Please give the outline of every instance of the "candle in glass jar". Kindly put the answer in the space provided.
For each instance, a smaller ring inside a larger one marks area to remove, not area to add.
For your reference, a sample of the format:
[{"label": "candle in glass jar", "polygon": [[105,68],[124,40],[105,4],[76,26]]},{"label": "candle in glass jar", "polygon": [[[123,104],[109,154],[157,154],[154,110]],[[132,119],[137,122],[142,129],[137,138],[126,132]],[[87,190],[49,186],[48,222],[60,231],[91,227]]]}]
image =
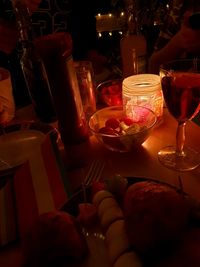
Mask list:
[{"label": "candle in glass jar", "polygon": [[139,74],[137,75],[129,76],[123,80],[122,90],[123,106],[126,112],[127,113],[131,106],[136,105],[140,106],[144,106],[154,111],[157,117],[158,121],[162,118],[163,112],[163,97],[161,87],[160,79],[159,75],[151,74]]}]

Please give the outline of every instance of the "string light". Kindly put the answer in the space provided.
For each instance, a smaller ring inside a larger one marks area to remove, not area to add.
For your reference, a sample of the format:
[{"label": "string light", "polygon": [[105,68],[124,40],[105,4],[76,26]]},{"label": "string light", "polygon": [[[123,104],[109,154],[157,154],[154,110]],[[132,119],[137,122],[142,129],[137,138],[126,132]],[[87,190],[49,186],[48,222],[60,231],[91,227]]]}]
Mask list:
[{"label": "string light", "polygon": [[120,36],[123,35],[123,31],[116,31],[110,32],[112,31],[108,32],[104,31],[102,32],[98,32],[97,34],[98,38],[103,38],[103,36],[107,36],[106,35],[110,37],[114,36],[113,35],[113,32],[118,33]]},{"label": "string light", "polygon": [[114,13],[109,13],[105,14],[97,13],[96,16],[96,23],[97,35],[99,38],[103,37],[107,35],[107,36],[111,37],[117,33],[120,35],[122,35],[125,28],[125,12],[122,10],[119,15],[117,15]]}]

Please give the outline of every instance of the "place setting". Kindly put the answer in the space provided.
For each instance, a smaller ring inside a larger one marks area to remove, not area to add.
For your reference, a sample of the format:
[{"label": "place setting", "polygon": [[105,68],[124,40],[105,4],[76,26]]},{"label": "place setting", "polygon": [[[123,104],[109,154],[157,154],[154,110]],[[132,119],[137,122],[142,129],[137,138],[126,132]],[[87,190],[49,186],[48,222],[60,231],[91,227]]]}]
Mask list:
[{"label": "place setting", "polygon": [[[176,172],[177,185],[162,181],[162,176],[160,180],[145,176],[131,176],[127,177],[120,174],[107,177],[95,178],[98,174],[93,173],[94,178],[85,186],[84,179],[80,189],[58,210],[45,213],[39,217],[34,226],[29,229],[28,237],[24,241],[24,259],[28,267],[32,262],[39,266],[43,266],[45,262],[69,266],[113,266],[117,267],[124,266],[157,266],[182,266],[183,262],[196,264],[199,260],[198,255],[194,253],[199,249],[200,245],[199,213],[200,205],[198,201],[185,191],[181,172]],[[125,114],[121,106],[113,106],[99,109],[90,117],[89,125],[100,142],[99,145],[104,146],[106,150],[122,155],[133,152],[136,146],[140,146],[151,138],[151,133],[146,135],[144,127],[150,114],[154,115],[150,120],[155,131],[165,123],[156,125],[157,118],[152,110],[138,105],[134,106],[132,99],[131,104],[126,104]],[[176,71],[172,71],[168,76],[172,83]],[[135,128],[126,134],[120,132],[130,128]],[[101,133],[103,127],[103,131],[113,130],[111,134],[106,132]],[[135,130],[138,126],[139,131],[135,138]],[[41,241],[41,246],[38,250],[37,243]],[[147,86],[145,80],[143,86]],[[49,250],[55,252],[49,254]],[[127,120],[131,123],[126,125]],[[140,133],[144,132],[141,138]]]},{"label": "place setting", "polygon": [[[90,186],[84,187],[73,197],[66,204],[63,209],[76,217],[84,229],[83,233],[90,245],[92,244],[92,251],[89,250],[89,257],[93,258],[96,253],[91,238],[99,241],[105,250],[104,260],[101,262],[102,248],[97,248],[100,257],[96,256],[96,261],[106,266],[181,266],[185,264],[196,264],[200,261],[196,253],[200,247],[199,210],[200,206],[199,201],[186,192],[181,177],[185,171],[195,169],[199,164],[186,168],[179,164],[179,159],[183,163],[186,158],[193,159],[187,155],[187,151],[179,153],[178,146],[175,157],[177,165],[162,164],[172,170],[176,169],[177,185],[162,181],[162,176],[160,180],[149,177],[125,177],[118,175],[104,179],[104,182],[92,182]],[[120,128],[127,121],[131,121],[127,129],[139,121],[139,128],[141,122],[145,123],[150,112],[144,108],[140,110],[141,106],[127,105],[125,113],[121,106],[112,106],[103,108],[91,116],[89,123],[92,132],[106,149],[122,154],[139,146],[148,139],[148,135],[138,143],[130,134],[119,133],[125,130]],[[161,66],[161,83],[165,101],[170,113],[174,114],[166,98],[171,85],[180,97],[176,105],[176,113],[175,117],[179,123],[185,123],[185,117],[181,118],[186,110],[191,110],[188,119],[192,119],[197,110],[199,104],[198,99],[196,106],[191,100],[195,98],[199,80],[196,65],[192,62],[185,62],[191,67],[182,69],[180,74],[179,69],[173,69],[170,65],[170,72],[164,75]],[[184,139],[181,134],[177,134],[177,144],[184,148]],[[196,79],[193,79],[192,86],[187,87],[186,81],[190,75],[197,75]],[[89,266],[87,255],[80,266]],[[159,164],[163,163],[159,152],[158,156]],[[152,127],[159,128],[162,123],[156,127],[155,118]],[[185,91],[192,97],[184,97]],[[133,113],[138,120],[134,121]],[[132,115],[127,118],[127,112]],[[176,74],[180,79],[175,80]],[[172,62],[173,66],[176,66],[176,62]],[[144,86],[148,86],[144,80]],[[182,143],[178,140],[182,137]],[[184,67],[184,62],[180,65]],[[164,154],[168,160],[168,155]]]},{"label": "place setting", "polygon": [[[68,25],[58,19],[65,17],[64,6],[57,4],[51,6],[61,11],[54,13],[49,11],[49,18],[54,16],[53,23],[54,31],[42,35],[46,23],[40,28],[42,20],[38,21],[34,10],[29,11],[28,1],[13,0],[13,14],[16,20],[16,30],[18,37],[17,54],[22,76],[21,84],[17,84],[18,73],[9,61],[5,68],[0,69],[0,266],[19,267],[178,267],[193,267],[200,266],[200,179],[200,146],[199,139],[200,129],[198,123],[200,107],[200,61],[196,56],[191,59],[178,59],[165,62],[153,62],[152,58],[157,32],[153,32],[160,22],[163,27],[162,14],[171,13],[170,5],[165,4],[154,13],[156,6],[144,2],[145,8],[138,2],[130,0],[124,1],[124,10],[120,7],[114,12],[106,14],[97,13],[94,18],[97,23],[94,43],[85,30],[90,30],[90,22],[79,36],[76,19],[68,24],[76,31],[70,32],[61,28]],[[24,83],[30,101],[28,105],[17,106],[18,91]],[[79,8],[74,5],[76,11],[72,14],[80,17]],[[80,20],[83,25],[89,15],[83,12],[85,19]],[[40,3],[39,12],[43,9],[48,7]],[[89,51],[84,51],[87,40],[89,44]],[[33,34],[35,26],[38,33],[37,39]],[[149,21],[153,22],[153,29],[148,27]],[[118,1],[111,1],[113,6],[117,6]],[[198,19],[198,14],[189,18]],[[97,41],[98,47],[92,47]]]},{"label": "place setting", "polygon": [[[171,114],[170,106],[166,100],[167,92],[176,80],[172,79],[177,72],[170,67],[170,72],[165,76],[161,70],[160,75],[140,74],[125,78],[121,84],[121,100],[119,105],[113,105],[108,102],[96,107],[87,119],[90,132],[89,138],[104,152],[103,157],[96,155],[104,164],[91,163],[87,173],[81,171],[81,180],[80,185],[76,190],[72,189],[70,179],[74,178],[69,176],[59,150],[59,143],[63,141],[58,129],[50,125],[36,121],[22,121],[9,124],[0,130],[0,145],[5,161],[9,162],[9,166],[2,168],[1,172],[13,171],[14,178],[4,184],[0,197],[11,201],[1,202],[1,213],[9,208],[9,212],[1,223],[6,225],[1,240],[4,246],[20,241],[22,247],[20,259],[26,267],[51,265],[79,267],[102,266],[115,267],[128,266],[149,267],[170,266],[175,262],[190,261],[193,256],[192,251],[181,258],[182,253],[192,247],[198,248],[200,243],[199,235],[200,205],[198,201],[185,191],[184,182],[182,178],[183,169],[174,174],[178,178],[175,185],[163,180],[161,175],[154,177],[153,172],[149,172],[145,175],[131,175],[115,174],[117,164],[126,171],[125,161],[134,158],[140,168],[143,155],[142,148],[147,152],[152,149],[147,145],[152,136],[156,137],[165,125],[165,113],[163,109],[164,101]],[[188,119],[192,119],[198,106],[191,101],[187,104],[193,108],[189,115]],[[187,100],[192,99],[192,95],[184,99],[184,104],[180,104],[180,112],[185,112]],[[158,165],[162,166],[158,154],[156,143],[154,152],[158,158]],[[90,162],[90,153],[89,149],[85,153],[85,158]],[[8,155],[16,154],[9,159],[3,151],[8,151]],[[172,166],[160,167],[162,172],[165,168],[171,170]],[[193,84],[195,97],[197,85]],[[113,161],[118,158],[121,162],[117,161],[113,165]],[[194,234],[197,238],[195,244],[193,238]],[[155,165],[155,157],[151,162]],[[182,136],[181,149],[184,141]],[[184,158],[185,154],[177,155]],[[109,168],[110,175],[106,176]],[[181,86],[181,90],[188,90]],[[138,159],[134,156],[138,152]],[[136,165],[132,166],[128,167],[134,169]],[[195,255],[194,260],[199,261]],[[179,138],[176,143],[180,144]]]}]

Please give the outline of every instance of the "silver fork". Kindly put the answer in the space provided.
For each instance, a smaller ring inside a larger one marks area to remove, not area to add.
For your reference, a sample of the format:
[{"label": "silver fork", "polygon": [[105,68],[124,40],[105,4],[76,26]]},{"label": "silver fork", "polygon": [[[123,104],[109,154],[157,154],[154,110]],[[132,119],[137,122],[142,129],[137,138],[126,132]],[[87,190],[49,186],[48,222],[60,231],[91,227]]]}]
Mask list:
[{"label": "silver fork", "polygon": [[[87,173],[81,184],[81,189],[79,186],[72,196],[72,200],[74,195],[76,196],[77,193],[80,193],[80,188],[81,190],[82,193],[83,191],[83,203],[87,203],[88,201],[87,189],[88,189],[92,182],[93,181],[99,181],[101,177],[103,170],[105,166],[105,162],[102,160],[93,160],[90,165]],[[61,208],[61,210],[66,210],[68,207],[69,200],[67,200],[67,201]],[[83,169],[82,171],[82,175],[84,175],[83,173]]]},{"label": "silver fork", "polygon": [[91,164],[90,165],[89,169],[82,183],[83,197],[85,203],[88,202],[86,190],[90,184],[92,184],[93,181],[99,181],[101,177],[105,164],[105,162],[101,160],[93,160]]},{"label": "silver fork", "polygon": [[103,170],[105,166],[105,162],[102,160],[93,160],[90,166],[86,176],[83,181],[83,185],[85,186],[89,186],[92,182],[93,181],[99,181],[101,177]]}]

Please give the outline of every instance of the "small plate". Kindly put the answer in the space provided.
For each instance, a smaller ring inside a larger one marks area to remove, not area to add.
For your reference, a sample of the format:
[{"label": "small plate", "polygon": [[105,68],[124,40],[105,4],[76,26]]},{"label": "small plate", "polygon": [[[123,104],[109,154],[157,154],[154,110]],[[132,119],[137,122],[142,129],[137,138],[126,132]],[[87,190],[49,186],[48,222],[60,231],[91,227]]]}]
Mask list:
[{"label": "small plate", "polygon": [[[84,203],[85,197],[85,193],[86,193],[88,203],[92,201],[92,197],[91,186],[87,186],[86,188],[86,192],[85,192],[82,191],[84,190],[79,188],[75,193],[65,204],[62,209],[63,210],[68,212],[74,216],[77,216],[79,211],[78,206],[80,203]],[[182,190],[176,186],[163,181],[161,181],[151,178],[149,178],[141,176],[136,176],[138,177],[124,177],[127,179],[128,185],[129,186],[136,183],[146,181],[150,181],[163,184],[173,188],[174,189],[178,192],[187,195],[186,193],[180,191]]]},{"label": "small plate", "polygon": [[51,132],[56,131],[52,126],[40,123],[29,121],[19,123],[11,124],[0,130],[0,175],[5,175],[9,170],[9,172],[13,170],[18,166],[24,163],[29,157],[31,153],[41,145],[45,138],[47,134]]},{"label": "small plate", "polygon": [[[103,236],[100,227],[94,231],[89,229],[86,236],[86,240],[88,244],[89,250],[89,257],[78,265],[78,267],[90,267],[94,266],[101,267],[99,266],[111,267],[106,250],[105,242],[102,237]],[[90,187],[86,187],[86,192],[84,192],[81,189],[75,193],[73,197],[69,199],[62,209],[63,210],[71,214],[76,217],[77,216],[79,211],[78,206],[79,204],[84,202],[85,196],[86,194],[87,198],[87,202],[91,202],[91,187],[89,186]],[[182,194],[184,194],[190,198],[186,193],[182,192],[179,188],[175,186],[162,181],[156,180],[151,178],[141,177],[126,177],[128,182],[128,186],[135,183],[146,181],[150,181],[169,186],[173,188]],[[200,218],[196,217],[194,224],[196,227],[200,227]],[[159,262],[158,261],[159,266],[155,265],[158,267],[162,266],[162,259],[161,261],[161,266]],[[197,208],[197,213],[199,213],[199,205]],[[152,267],[152,265],[151,264],[147,264],[148,267]],[[99,254],[94,251],[100,251],[100,253]],[[191,230],[194,226],[191,225]]]}]

